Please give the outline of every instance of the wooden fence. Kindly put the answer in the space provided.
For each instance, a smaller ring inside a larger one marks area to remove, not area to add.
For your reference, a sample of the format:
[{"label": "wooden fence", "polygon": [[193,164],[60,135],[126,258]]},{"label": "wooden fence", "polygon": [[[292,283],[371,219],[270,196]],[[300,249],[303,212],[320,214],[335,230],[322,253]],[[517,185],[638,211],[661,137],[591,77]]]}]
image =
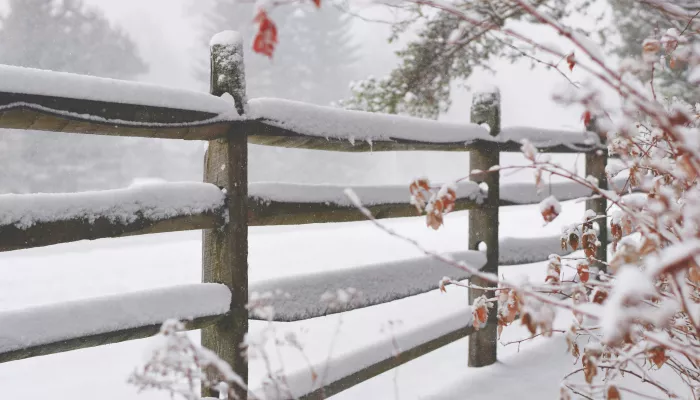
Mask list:
[{"label": "wooden fence", "polygon": [[[255,102],[246,100],[242,60],[242,44],[233,42],[213,45],[211,56],[211,95],[218,97],[228,93],[235,99],[238,117],[200,109],[182,109],[157,105],[83,98],[71,94],[13,91],[0,87],[0,128],[209,141],[205,161],[204,182],[224,189],[225,200],[199,211],[188,210],[155,218],[137,211],[129,221],[116,221],[108,215],[96,216],[67,215],[53,220],[36,221],[28,227],[11,221],[0,226],[0,252],[81,240],[184,230],[203,230],[202,282],[224,284],[231,292],[230,302],[224,312],[204,311],[187,325],[187,329],[202,329],[202,343],[228,362],[241,377],[248,377],[247,363],[238,348],[248,329],[248,226],[352,221],[364,219],[351,205],[340,202],[264,199],[255,195],[256,186],[248,184],[247,143],[285,147],[354,152],[424,150],[470,152],[470,169],[486,170],[499,163],[499,153],[519,151],[518,135],[505,136],[500,121],[500,95],[496,92],[476,96],[471,111],[472,125],[464,125],[464,129],[482,130],[485,135],[450,140],[431,137],[433,130],[460,131],[460,126],[400,117],[327,109],[320,116],[333,127],[334,118],[354,118],[363,123],[394,128],[374,133],[380,139],[353,142],[352,138],[331,132],[317,132],[272,113],[262,112]],[[474,332],[468,324],[407,350],[399,357],[387,357],[302,396],[306,399],[329,396],[465,336],[470,336],[468,364],[475,368],[496,362],[496,312],[491,314],[486,328]],[[470,211],[468,249],[478,251],[482,243],[486,245],[485,271],[498,275],[499,255],[499,206],[537,203],[537,197],[519,195],[532,187],[500,185],[498,172],[480,176],[488,186],[485,202],[468,196],[459,199],[457,209]],[[155,334],[161,321],[154,320],[119,329],[107,328],[26,343],[0,350],[0,362],[8,361],[145,337]],[[539,149],[545,152],[586,153],[586,174],[594,176],[606,188],[606,152],[596,136],[584,133],[575,136],[580,141],[556,140],[557,132],[550,132],[546,140],[539,140]],[[401,200],[374,201],[370,208],[380,219],[415,215],[406,191]],[[601,221],[599,259],[605,260],[607,237],[605,221]],[[605,215],[607,205],[603,199],[587,200],[587,208]],[[424,136],[401,135],[401,129],[425,126]],[[569,186],[562,200],[582,197],[589,194]],[[105,80],[86,78],[81,83],[99,85]],[[313,116],[318,107],[294,103],[303,110],[308,108]],[[470,290],[469,302],[483,293],[478,290]],[[267,101],[267,107],[278,111],[275,101]],[[171,317],[185,317],[173,309]],[[474,124],[488,124],[487,131]],[[65,75],[55,74],[55,80],[63,79]],[[0,68],[0,80],[7,71]],[[357,138],[367,132],[357,132]]]}]

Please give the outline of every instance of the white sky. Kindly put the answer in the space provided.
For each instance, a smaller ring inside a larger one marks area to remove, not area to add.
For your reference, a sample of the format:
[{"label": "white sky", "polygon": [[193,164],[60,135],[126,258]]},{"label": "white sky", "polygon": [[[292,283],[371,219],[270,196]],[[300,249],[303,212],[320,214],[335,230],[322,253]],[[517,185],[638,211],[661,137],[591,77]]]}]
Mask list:
[{"label": "white sky", "polygon": [[[101,8],[111,20],[126,30],[137,43],[142,56],[150,65],[150,72],[141,80],[176,87],[204,90],[192,75],[197,39],[197,22],[193,8],[206,7],[207,0],[84,0],[86,4]],[[550,128],[580,129],[580,109],[561,108],[551,100],[551,92],[564,80],[557,73],[539,68],[531,71],[527,63],[511,65],[506,61],[495,64],[496,74],[476,73],[468,82],[475,86],[486,83],[498,86],[502,93],[502,118],[504,126],[523,125]],[[392,47],[387,43],[388,29],[386,25],[355,20],[355,34],[357,42],[361,44],[362,57],[360,63],[363,74],[381,76],[387,73],[395,63]],[[472,96],[464,90],[456,90],[452,109],[442,119],[454,121],[467,121]],[[381,18],[381,7],[373,6],[367,15]],[[0,0],[0,11],[6,8],[7,0]],[[551,41],[557,36],[544,34]]]},{"label": "white sky", "polygon": [[[86,0],[86,3],[101,7],[110,18],[124,28],[139,45],[142,55],[152,67],[149,73],[144,79],[150,82],[180,87],[198,89],[196,80],[192,76],[193,49],[197,41],[196,20],[188,15],[192,15],[191,7],[205,6],[206,0]],[[580,129],[580,110],[565,109],[556,105],[551,99],[552,89],[564,79],[554,72],[541,69],[532,70],[526,65],[511,65],[507,62],[501,62],[496,66],[497,74],[493,76],[483,73],[475,74],[469,82],[476,85],[484,81],[496,85],[502,90],[503,106],[503,125],[524,125],[548,128]],[[385,25],[357,20],[355,24],[356,38],[362,45],[363,57],[360,63],[364,72],[378,76],[386,74],[395,62],[392,53],[392,48],[385,42],[389,32]],[[456,93],[452,110],[443,117],[447,120],[464,121],[468,119],[471,95],[462,89]]]},{"label": "white sky", "polygon": [[[150,66],[150,72],[139,80],[173,87],[206,90],[193,76],[192,72],[196,57],[206,57],[206,53],[197,56],[196,45],[198,38],[195,8],[206,7],[207,0],[84,0],[87,4],[101,8],[112,21],[122,27],[138,44],[141,55]],[[563,78],[555,72],[539,68],[531,71],[527,62],[514,65],[502,60],[493,66],[497,73],[493,75],[481,72],[473,74],[468,83],[474,87],[484,84],[498,86],[502,94],[502,126],[525,126],[574,130],[582,129],[581,108],[566,108],[558,105],[550,99],[555,87],[565,82]],[[376,153],[371,156],[372,164],[385,171],[385,165],[395,165],[395,173],[383,173],[381,181],[367,183],[403,182],[417,175],[427,175],[439,180],[453,179],[461,176],[461,169],[467,166],[465,156],[459,154],[439,153],[426,153],[417,157],[415,153],[393,155]],[[355,39],[361,46],[361,59],[359,65],[364,75],[384,76],[396,63],[392,48],[387,42],[389,31],[387,25],[362,21],[357,19],[354,26]],[[454,121],[468,122],[472,94],[463,89],[454,91],[452,109],[440,119]],[[528,33],[548,42],[558,42],[563,50],[567,50],[567,44],[555,35],[545,30],[528,27]],[[383,11],[380,6],[372,6],[367,16],[380,18]],[[518,155],[513,154],[501,163],[516,163]],[[0,11],[6,8],[7,0],[0,0]],[[561,155],[562,161],[571,157]]]}]

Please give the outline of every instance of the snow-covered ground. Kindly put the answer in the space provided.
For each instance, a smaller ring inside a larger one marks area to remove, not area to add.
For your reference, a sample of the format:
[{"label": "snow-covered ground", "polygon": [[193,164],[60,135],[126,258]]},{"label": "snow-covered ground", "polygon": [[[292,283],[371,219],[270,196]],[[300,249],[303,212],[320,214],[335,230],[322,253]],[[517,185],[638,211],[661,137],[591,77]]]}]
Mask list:
[{"label": "snow-covered ground", "polygon": [[[200,232],[181,232],[128,238],[76,243],[0,254],[0,311],[154,288],[200,282],[201,247]],[[333,397],[339,399],[380,399],[465,398],[509,398],[556,398],[559,378],[571,370],[572,359],[565,354],[566,346],[561,338],[547,344],[537,341],[523,346],[519,355],[515,345],[502,348],[499,364],[479,370],[466,370],[467,340],[463,339]],[[360,310],[302,321],[273,324],[280,337],[288,330],[297,333],[308,358],[322,377],[343,376],[344,370],[381,354],[393,352],[392,337],[400,337],[399,345],[409,346],[413,337],[430,335],[430,326],[438,326],[451,316],[456,326],[468,323],[466,291],[450,286],[447,294],[435,291]],[[363,222],[339,224],[250,228],[250,283],[262,282],[275,277],[353,268],[358,265],[414,258],[421,253]],[[14,400],[52,398],[120,400],[137,397],[135,389],[126,383],[129,374],[144,362],[153,343],[152,338],[118,344],[0,364],[0,397]],[[386,223],[396,230],[419,240],[436,251],[463,251],[467,240],[467,213],[456,213],[447,217],[445,229],[435,232],[427,228],[422,218],[391,219]],[[501,237],[538,237],[558,233],[561,223],[578,221],[584,206],[568,202],[558,222],[544,228],[535,206],[504,207],[501,212]],[[303,385],[308,369],[298,352],[287,348],[281,350],[285,369],[295,380],[292,384]],[[505,274],[524,273],[537,281],[545,278],[544,262],[501,268]],[[251,384],[258,388],[265,370],[260,361],[251,362]],[[251,321],[251,334],[255,339],[270,326],[265,322]],[[166,393],[146,392],[137,398],[152,400],[170,398]],[[522,329],[514,328],[506,334],[505,341],[523,336]],[[330,354],[336,361],[326,374],[324,366]],[[537,371],[527,366],[542,365]]]}]

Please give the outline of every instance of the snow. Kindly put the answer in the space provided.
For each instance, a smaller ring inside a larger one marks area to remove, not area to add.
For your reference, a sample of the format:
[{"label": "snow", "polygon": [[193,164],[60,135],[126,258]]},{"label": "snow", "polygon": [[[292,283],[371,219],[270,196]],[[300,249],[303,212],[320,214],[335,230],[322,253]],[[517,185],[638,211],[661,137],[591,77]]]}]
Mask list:
[{"label": "snow", "polygon": [[678,265],[689,259],[697,259],[700,254],[700,239],[688,239],[680,243],[673,244],[662,250],[658,256],[652,255],[646,261],[646,266],[647,279],[655,279],[660,275],[667,272],[673,271],[678,269]]},{"label": "snow", "polygon": [[[197,232],[171,233],[74,243],[0,254],[0,310],[14,310],[88,298],[199,282],[201,278],[201,234]],[[387,343],[396,335],[404,349],[412,331],[425,332],[415,337],[423,339],[440,332],[427,330],[432,325],[468,323],[467,291],[448,285],[446,294],[436,290],[383,304],[334,315],[295,322],[276,322],[272,325],[282,338],[288,332],[295,332],[304,346],[304,351],[321,375],[329,354],[345,362],[332,361],[339,368],[351,368],[378,359],[394,348]],[[287,276],[329,272],[423,257],[416,249],[385,234],[365,221],[337,224],[316,224],[300,226],[250,227],[249,276],[251,286]],[[98,392],[104,400],[136,398],[136,389],[126,384],[126,379],[145,358],[153,346],[153,338],[0,364],[0,379],[3,383],[3,398],[26,398],[26,387],[32,387],[32,397],[70,397],[75,400],[89,400]],[[399,368],[397,380],[402,399],[426,398],[437,390],[435,381],[443,385],[461,378],[468,354],[465,339]],[[584,210],[582,204],[566,202],[557,221],[543,228],[536,205],[504,207],[500,211],[502,242],[513,240],[524,244],[512,255],[533,250],[526,242],[535,239],[558,248],[559,223],[578,222]],[[456,212],[445,216],[445,226],[438,231],[427,229],[423,218],[401,218],[382,221],[400,233],[416,239],[432,250],[447,253],[463,251],[468,243],[468,212]],[[394,376],[398,373],[394,370],[334,397],[338,399],[375,398],[394,398]],[[303,385],[308,368],[298,351],[284,347],[282,351],[287,371]],[[543,282],[546,272],[545,263],[501,268],[501,272],[527,275],[534,282]],[[257,358],[251,362],[251,385],[257,389],[265,375],[264,363]],[[258,338],[269,324],[251,320],[251,337]],[[166,393],[144,392],[137,397],[146,400],[170,399]],[[569,371],[571,359],[552,367],[560,372]],[[446,274],[436,274],[432,280],[435,284]],[[268,348],[271,354],[276,350],[271,343]],[[198,332],[192,332],[193,339],[198,340]],[[341,324],[340,334],[334,334]]]},{"label": "snow", "polygon": [[25,230],[37,223],[78,219],[85,219],[92,222],[98,218],[106,218],[111,221],[126,224],[141,218],[155,221],[179,216],[196,214],[220,209],[223,205],[225,196],[219,188],[214,185],[204,183],[185,182],[181,183],[140,183],[128,188],[104,191],[51,194],[12,194],[0,195],[0,209],[4,210],[0,216],[0,226],[14,225]]},{"label": "snow", "polygon": [[591,146],[599,143],[598,135],[587,132],[572,132],[534,128],[516,127],[503,128],[501,134],[494,139],[484,127],[474,124],[459,124],[402,116],[355,111],[319,106],[293,101],[269,98],[258,98],[249,101],[248,119],[262,119],[266,124],[290,130],[297,133],[310,136],[351,140],[378,141],[405,140],[432,143],[455,143],[462,142],[466,144],[475,140],[497,141],[501,142],[514,141],[518,142],[527,137],[537,146],[545,147],[559,145],[566,145],[575,149],[577,144]]},{"label": "snow", "polygon": [[243,42],[242,36],[239,32],[231,30],[227,30],[216,34],[211,38],[209,45],[212,47],[216,45],[227,46],[241,46]]},{"label": "snow", "polygon": [[206,93],[172,88],[137,82],[119,80],[67,73],[4,65],[0,65],[0,92],[59,97],[117,103],[159,107],[206,112],[217,115],[235,113],[235,109],[226,101],[220,98]]},{"label": "snow", "polygon": [[[359,292],[359,296],[342,309],[354,309],[387,302],[430,291],[438,287],[439,277],[448,276],[454,279],[466,279],[469,274],[427,256],[412,259],[367,265],[349,269],[333,270],[323,273],[307,274],[268,280],[250,286],[249,292],[268,293],[273,296],[264,304],[274,306],[275,320],[284,321],[300,320],[323,315],[335,311],[321,300],[325,292],[336,293],[351,287]],[[465,262],[470,266],[479,268],[485,264],[486,260],[484,253],[473,251],[464,251],[450,254],[452,259]]]},{"label": "snow", "polygon": [[[32,103],[22,102],[15,102],[0,106],[0,111],[4,111],[18,109],[25,109],[34,110],[41,113],[63,117],[67,119],[74,119],[80,121],[90,121],[105,124],[115,125],[115,126],[159,128],[188,127],[202,126],[212,124],[224,122],[230,122],[236,120],[241,120],[235,108],[225,113],[217,115],[211,118],[204,119],[191,122],[177,123],[168,123],[147,121],[147,122],[110,118],[105,118],[100,116],[82,113],[78,113],[51,108]],[[235,100],[226,92],[221,99],[235,107]]]},{"label": "snow", "polygon": [[[300,184],[273,182],[258,182],[249,184],[249,196],[267,201],[310,203],[329,203],[344,206],[352,206],[353,204],[343,191],[349,187],[359,198],[362,204],[367,206],[383,204],[407,204],[411,195],[407,185],[357,186],[310,184]],[[457,199],[483,199],[485,195],[476,183],[468,181],[456,185]]]},{"label": "snow", "polygon": [[448,123],[410,117],[355,111],[319,106],[293,101],[269,98],[259,98],[248,101],[249,111],[248,117],[252,119],[262,119],[267,124],[283,128],[306,135],[319,137],[379,141],[386,141],[398,139],[436,143],[468,142],[477,139],[489,140],[490,136],[485,129],[475,124],[464,124]]},{"label": "snow", "polygon": [[561,211],[561,205],[555,196],[550,195],[539,203],[540,213],[544,213],[551,209],[557,216]]},{"label": "snow", "polygon": [[595,145],[600,146],[600,139],[598,135],[592,132],[580,131],[570,131],[513,126],[501,128],[501,133],[496,137],[501,141],[512,141],[520,143],[524,139],[528,139],[535,147],[550,147],[558,145],[564,145],[573,149],[580,149],[584,151]]},{"label": "snow", "polygon": [[634,306],[643,300],[647,298],[658,294],[652,280],[636,266],[623,266],[616,274],[616,282],[609,298],[603,306],[603,312],[600,319],[600,325],[603,342],[612,342],[621,340],[633,320],[637,320],[641,315],[637,315],[640,310],[634,310]]},{"label": "snow", "polygon": [[500,187],[500,199],[520,204],[533,204],[538,203],[550,195],[562,200],[568,200],[575,199],[591,195],[591,190],[578,183],[567,180],[568,181],[554,182],[550,185],[545,183],[542,191],[538,193],[536,186],[529,182],[516,182],[502,183]]},{"label": "snow", "polygon": [[[284,337],[291,332],[303,344],[312,365],[319,375],[319,382],[313,383],[308,368],[297,362],[289,363],[296,358],[288,349],[282,348],[282,356],[287,367],[287,382],[293,394],[298,397],[318,387],[320,382],[329,383],[353,373],[365,367],[391,357],[401,350],[406,350],[471,324],[471,309],[466,305],[467,294],[465,290],[454,289],[448,286],[447,293],[434,291],[398,301],[335,316],[281,325],[276,337]],[[261,378],[249,383],[253,392],[268,400],[279,399],[275,392],[262,390]],[[262,363],[256,363],[251,366],[251,375],[262,377],[263,372]],[[328,358],[328,345],[334,338],[338,344]],[[264,329],[264,324],[256,323],[256,330]],[[267,351],[273,350],[274,346],[266,345]],[[466,365],[466,353],[464,353],[464,364]]]},{"label": "snow", "polygon": [[606,59],[603,52],[598,44],[594,42],[584,33],[580,31],[571,31],[572,38],[580,45],[587,54],[594,58],[596,62],[604,62]]},{"label": "snow", "polygon": [[182,320],[222,314],[229,310],[231,294],[226,286],[219,284],[192,284],[163,289],[158,289],[41,306],[17,310],[0,312],[0,352],[7,352],[33,346],[61,341],[73,338],[162,323],[172,317]]}]

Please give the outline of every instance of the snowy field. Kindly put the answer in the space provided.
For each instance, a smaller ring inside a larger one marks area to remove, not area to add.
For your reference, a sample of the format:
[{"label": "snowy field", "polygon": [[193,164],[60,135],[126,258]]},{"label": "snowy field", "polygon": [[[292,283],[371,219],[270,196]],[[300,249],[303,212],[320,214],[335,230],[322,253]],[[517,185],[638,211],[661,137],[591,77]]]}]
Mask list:
[{"label": "snowy field", "polygon": [[[154,288],[199,282],[201,271],[201,233],[194,231],[70,244],[0,254],[0,311]],[[334,397],[338,399],[385,399],[464,398],[468,392],[470,398],[520,398],[525,389],[536,398],[558,398],[558,380],[573,368],[563,338],[555,338],[553,344],[537,340],[522,346],[518,354],[516,345],[501,348],[499,364],[479,370],[467,370],[467,339],[463,339],[370,380]],[[394,350],[392,338],[401,336],[405,347],[429,333],[432,325],[455,324],[455,329],[469,322],[466,290],[449,286],[447,294],[434,291],[381,305],[339,314],[297,322],[268,324],[257,320],[250,323],[254,339],[272,328],[281,337],[288,331],[296,332],[305,349],[305,354],[321,377],[335,378],[344,374],[344,369],[361,363],[368,356],[382,351],[388,355]],[[339,224],[250,228],[250,279],[252,284],[292,273],[311,273],[420,256],[418,251],[364,222]],[[77,400],[119,400],[136,397],[136,390],[126,383],[129,374],[146,359],[153,338],[0,364],[0,398],[19,399],[53,398]],[[434,250],[446,252],[464,250],[468,233],[467,212],[448,215],[445,228],[437,232],[427,229],[420,217],[386,221],[389,226],[424,243]],[[544,228],[534,205],[501,208],[501,237],[535,237],[557,234],[562,223],[578,221],[584,205],[568,202],[558,222]],[[296,351],[284,347],[280,351],[284,369],[291,377],[291,386],[308,384],[308,366]],[[544,280],[544,262],[501,268],[504,274],[525,273],[535,280]],[[257,359],[251,363],[251,387],[258,388],[266,370]],[[137,398],[150,400],[170,398],[166,393],[145,392]],[[525,336],[521,328],[515,328],[506,332],[505,341]],[[323,367],[328,359],[334,359],[328,371]],[[548,366],[535,370],[527,367],[535,364]],[[0,331],[11,330],[12,326],[0,326]]]}]

